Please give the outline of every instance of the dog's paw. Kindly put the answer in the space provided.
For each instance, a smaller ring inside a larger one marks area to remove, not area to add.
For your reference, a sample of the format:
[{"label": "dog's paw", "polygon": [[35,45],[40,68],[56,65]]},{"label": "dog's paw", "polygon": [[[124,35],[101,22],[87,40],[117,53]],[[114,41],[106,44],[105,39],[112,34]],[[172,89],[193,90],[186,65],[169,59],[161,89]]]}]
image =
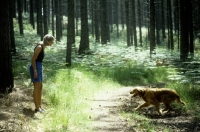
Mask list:
[{"label": "dog's paw", "polygon": [[135,108],[134,111],[138,111],[139,109],[140,108]]}]

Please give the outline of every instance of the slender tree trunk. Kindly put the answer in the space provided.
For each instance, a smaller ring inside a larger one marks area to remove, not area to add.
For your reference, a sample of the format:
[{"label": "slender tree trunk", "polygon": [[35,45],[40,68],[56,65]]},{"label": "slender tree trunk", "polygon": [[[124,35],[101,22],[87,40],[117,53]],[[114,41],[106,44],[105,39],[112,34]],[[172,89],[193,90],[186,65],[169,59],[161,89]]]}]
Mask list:
[{"label": "slender tree trunk", "polygon": [[168,21],[169,33],[168,31],[169,37],[168,35],[169,47],[168,48],[172,50],[174,49],[173,37],[173,33],[172,20],[172,14],[171,5],[171,1],[169,0],[167,0],[167,4],[168,8],[167,7],[168,11]]},{"label": "slender tree trunk", "polygon": [[165,19],[164,6],[164,0],[161,0],[161,5],[162,9],[161,12],[162,16],[161,14],[162,22],[162,39],[165,39],[166,38],[165,29]]},{"label": "slender tree trunk", "polygon": [[42,0],[37,0],[36,4],[37,2],[37,32],[40,36],[41,40],[43,40],[43,24],[42,19],[43,21],[42,16]]},{"label": "slender tree trunk", "polygon": [[177,47],[179,50],[180,46],[180,25],[179,27],[180,23],[179,21],[180,19],[180,11],[179,4],[179,0],[175,0],[174,5],[174,24],[175,30],[174,28],[176,35],[177,33],[177,38],[178,44],[176,45],[178,45]]},{"label": "slender tree trunk", "polygon": [[[76,12],[75,14],[77,15],[75,15],[76,19],[76,23],[75,21],[76,25],[75,23],[76,29],[76,36],[80,35],[79,34],[79,25],[78,27],[79,18],[80,14],[79,16],[80,10],[80,0],[75,0],[76,4],[76,10],[75,8]],[[95,5],[96,5],[96,4],[95,3]]]},{"label": "slender tree trunk", "polygon": [[96,0],[94,6],[95,13],[94,17],[95,21],[95,38],[96,42],[100,42],[100,37],[99,24],[99,20],[100,22],[99,17],[99,11],[100,13],[99,6],[99,0]]},{"label": "slender tree trunk", "polygon": [[47,12],[48,14],[47,9],[47,0],[43,0],[43,20],[44,28],[44,32],[43,36],[47,34],[48,34],[48,25]]},{"label": "slender tree trunk", "polygon": [[[15,40],[14,33],[13,18],[13,4],[10,4],[9,7],[9,13],[10,17],[9,15],[10,29],[10,35],[11,49],[13,54],[16,54],[16,49]],[[13,3],[11,2],[13,1],[9,0],[10,3]]]},{"label": "slender tree trunk", "polygon": [[187,1],[188,5],[187,3],[188,7],[188,16],[189,20],[188,18],[189,32],[189,42],[190,40],[189,47],[190,45],[189,50],[192,56],[194,53],[194,42],[193,27],[193,20],[192,5],[192,0],[189,0]]},{"label": "slender tree trunk", "polygon": [[54,29],[55,31],[54,26],[54,20],[55,8],[55,4],[54,0],[52,0],[52,35],[55,36],[55,34]]},{"label": "slender tree trunk", "polygon": [[126,34],[127,38],[127,46],[131,46],[130,39],[130,26],[129,13],[129,1],[127,0],[125,0],[125,4],[126,18],[126,24],[127,36]]},{"label": "slender tree trunk", "polygon": [[124,28],[124,20],[125,16],[124,18],[125,14],[124,16],[125,9],[123,0],[120,0],[121,4],[120,2],[121,8],[121,25],[123,30]]},{"label": "slender tree trunk", "polygon": [[107,28],[108,24],[107,17],[107,11],[106,13],[107,9],[107,4],[106,0],[100,0],[100,4],[101,14],[101,20],[100,18],[101,22],[101,43],[103,44],[107,44],[108,38],[108,33],[109,33],[107,29],[109,28]]},{"label": "slender tree trunk", "polygon": [[34,16],[33,5],[34,7],[33,2],[33,0],[30,0],[30,24],[32,25],[33,29],[35,29],[35,25]]},{"label": "slender tree trunk", "polygon": [[58,9],[59,15],[59,21],[60,33],[59,31],[60,35],[59,35],[61,40],[62,37],[63,35],[63,29],[62,25],[63,17],[63,10],[62,6],[63,8],[62,3],[63,5],[62,1],[64,0],[59,0],[59,11]]},{"label": "slender tree trunk", "polygon": [[61,34],[60,20],[61,22],[60,17],[60,12],[59,11],[60,7],[59,4],[60,6],[59,1],[61,0],[55,0],[55,4],[56,18],[56,40],[59,41],[60,41],[61,37],[60,32]]},{"label": "slender tree trunk", "polygon": [[159,0],[157,0],[156,5],[156,44],[160,45],[160,27],[161,23],[160,25],[161,18],[160,20],[161,14],[160,15],[161,10],[161,6],[159,5],[161,5]]},{"label": "slender tree trunk", "polygon": [[188,22],[186,14],[187,14],[187,0],[180,0],[180,42],[181,40],[180,45],[180,59],[183,60],[187,58],[188,56],[189,45],[188,32]]},{"label": "slender tree trunk", "polygon": [[79,48],[79,54],[83,54],[87,53],[87,50],[89,50],[89,40],[88,25],[88,20],[87,5],[87,0],[82,0],[80,1],[81,11],[81,38]]},{"label": "slender tree trunk", "polygon": [[94,9],[95,11],[94,6],[95,3],[96,5],[96,0],[94,4],[94,2],[95,1],[90,1],[91,5],[91,32],[93,39],[94,37],[94,26],[95,28],[94,23],[95,23],[94,20],[95,22],[94,17],[95,12]]},{"label": "slender tree trunk", "polygon": [[150,54],[151,56],[154,52],[155,54],[155,7],[154,3],[155,1],[154,0],[150,0]]},{"label": "slender tree trunk", "polygon": [[116,13],[115,11],[116,17],[116,22],[117,34],[117,38],[119,38],[119,2],[120,1],[116,0]]},{"label": "slender tree trunk", "polygon": [[134,43],[135,49],[138,45],[137,44],[137,36],[136,23],[136,19],[135,6],[135,0],[132,0],[132,23],[133,31],[134,39]]},{"label": "slender tree trunk", "polygon": [[23,35],[24,34],[23,30],[23,26],[22,15],[22,1],[20,0],[16,1],[18,2],[18,20],[20,32],[20,35]]},{"label": "slender tree trunk", "polygon": [[142,48],[142,37],[141,24],[141,7],[140,0],[138,0],[138,18],[139,32],[139,43]]},{"label": "slender tree trunk", "polygon": [[75,32],[74,28],[75,30],[74,17],[74,0],[68,0],[68,19],[67,32],[68,30],[67,35],[67,51],[66,60],[66,64],[67,66],[71,66],[71,53],[72,45],[75,41]]},{"label": "slender tree trunk", "polygon": [[12,0],[11,4],[12,4],[13,9],[13,13],[11,14],[13,14],[13,18],[16,18],[16,1],[18,0]]}]

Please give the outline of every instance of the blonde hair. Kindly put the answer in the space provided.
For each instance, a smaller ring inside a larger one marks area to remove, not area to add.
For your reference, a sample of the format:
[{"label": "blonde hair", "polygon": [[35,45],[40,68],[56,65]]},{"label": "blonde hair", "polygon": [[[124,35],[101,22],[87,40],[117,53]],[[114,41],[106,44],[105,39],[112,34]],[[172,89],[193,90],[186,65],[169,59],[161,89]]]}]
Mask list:
[{"label": "blonde hair", "polygon": [[46,34],[43,38],[43,44],[47,44],[53,40],[54,40],[54,37],[52,35],[48,34]]}]

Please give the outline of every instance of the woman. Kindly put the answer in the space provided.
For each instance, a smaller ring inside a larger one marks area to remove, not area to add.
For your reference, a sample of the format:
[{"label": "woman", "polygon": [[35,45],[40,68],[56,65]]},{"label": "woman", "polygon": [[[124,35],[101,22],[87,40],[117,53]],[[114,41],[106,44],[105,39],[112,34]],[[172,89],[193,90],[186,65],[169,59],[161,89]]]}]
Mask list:
[{"label": "woman", "polygon": [[44,56],[44,51],[46,47],[46,46],[50,46],[52,45],[54,41],[54,37],[51,35],[48,34],[44,36],[43,41],[39,42],[35,48],[34,51],[34,55],[33,53],[30,69],[31,81],[32,81],[34,86],[33,95],[35,107],[35,112],[44,112],[44,110],[41,106],[42,89],[42,83],[43,79],[42,70],[42,63]]}]

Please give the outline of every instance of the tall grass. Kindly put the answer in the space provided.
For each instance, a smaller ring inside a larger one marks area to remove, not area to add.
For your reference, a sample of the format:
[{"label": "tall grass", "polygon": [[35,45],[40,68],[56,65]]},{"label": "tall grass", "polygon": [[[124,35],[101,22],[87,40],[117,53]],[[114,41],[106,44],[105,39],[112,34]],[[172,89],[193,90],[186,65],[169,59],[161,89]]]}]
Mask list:
[{"label": "tall grass", "polygon": [[78,131],[81,127],[82,131],[86,131],[86,126],[85,124],[91,119],[88,117],[92,116],[90,109],[86,109],[90,107],[89,103],[91,99],[92,100],[95,93],[100,90],[107,88],[112,89],[118,87],[119,85],[114,83],[110,80],[104,79],[105,78],[95,76],[92,72],[87,71],[80,67],[76,67],[74,68],[64,69],[66,68],[56,70],[56,72],[53,76],[49,76],[47,81],[45,82],[44,97],[47,103],[49,104],[45,107],[47,107],[48,113],[43,120],[43,126],[45,126],[45,130],[50,131],[65,131],[63,130]]}]

